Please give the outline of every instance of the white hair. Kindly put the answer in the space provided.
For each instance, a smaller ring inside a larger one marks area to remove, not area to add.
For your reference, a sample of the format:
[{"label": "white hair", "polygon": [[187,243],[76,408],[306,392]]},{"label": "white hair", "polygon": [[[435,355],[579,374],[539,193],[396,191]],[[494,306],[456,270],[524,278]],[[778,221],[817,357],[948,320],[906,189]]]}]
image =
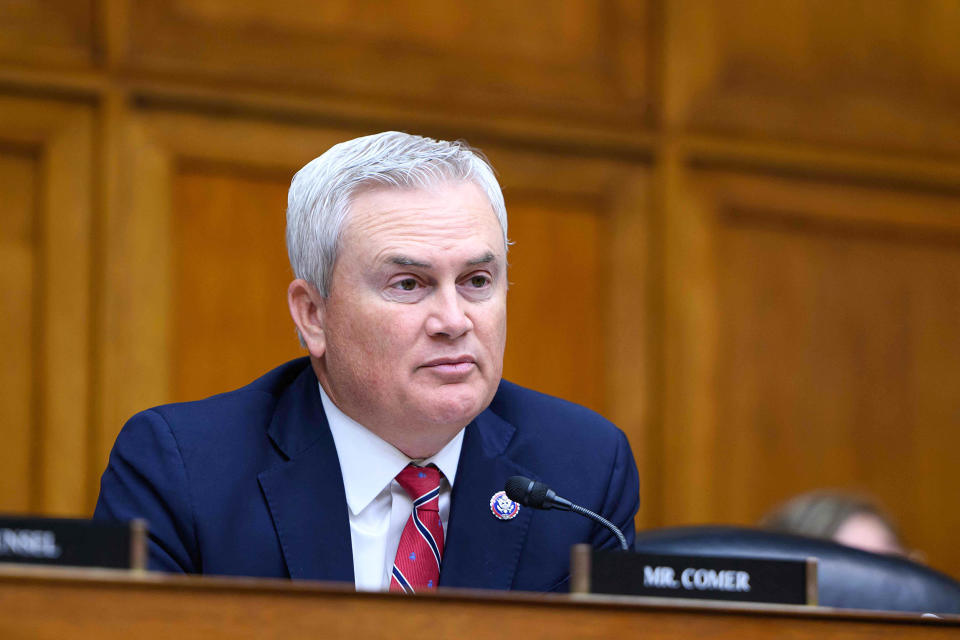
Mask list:
[{"label": "white hair", "polygon": [[470,181],[484,191],[499,221],[503,235],[505,251],[507,246],[507,215],[503,195],[492,168],[482,153],[462,141],[441,141],[400,132],[390,131],[358,138],[337,144],[299,170],[292,179],[288,195],[286,239],[289,258],[295,277],[308,280],[324,298],[329,296],[332,273],[338,254],[340,237],[354,196],[367,189],[386,186],[402,189],[427,189],[447,181]]}]

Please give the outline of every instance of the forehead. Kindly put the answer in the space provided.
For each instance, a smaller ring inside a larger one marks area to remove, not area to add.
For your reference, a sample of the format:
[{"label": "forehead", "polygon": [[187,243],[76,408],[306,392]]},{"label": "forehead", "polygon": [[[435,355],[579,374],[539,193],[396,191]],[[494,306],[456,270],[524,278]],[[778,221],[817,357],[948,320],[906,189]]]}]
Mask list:
[{"label": "forehead", "polygon": [[472,181],[444,182],[428,188],[377,187],[359,192],[352,200],[343,233],[343,250],[379,249],[384,245],[427,245],[440,249],[467,241],[477,241],[485,244],[499,254],[503,252],[503,233],[498,219],[484,191]]}]

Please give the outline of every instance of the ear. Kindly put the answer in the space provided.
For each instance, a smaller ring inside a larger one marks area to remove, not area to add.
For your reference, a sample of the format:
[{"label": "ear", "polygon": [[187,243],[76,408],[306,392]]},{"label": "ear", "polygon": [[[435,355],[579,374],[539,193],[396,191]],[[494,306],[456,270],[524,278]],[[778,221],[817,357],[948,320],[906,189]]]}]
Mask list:
[{"label": "ear", "polygon": [[324,299],[313,285],[302,279],[296,279],[289,284],[288,291],[288,303],[290,314],[302,340],[310,354],[316,358],[322,357],[325,352],[324,311]]}]

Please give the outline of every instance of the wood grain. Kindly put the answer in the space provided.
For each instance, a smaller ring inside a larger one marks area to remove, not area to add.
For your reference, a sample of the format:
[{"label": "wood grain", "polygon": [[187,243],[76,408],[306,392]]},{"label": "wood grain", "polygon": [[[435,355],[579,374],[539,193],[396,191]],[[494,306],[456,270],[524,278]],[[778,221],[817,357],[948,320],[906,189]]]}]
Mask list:
[{"label": "wood grain", "polygon": [[299,345],[287,307],[285,290],[292,278],[284,241],[287,176],[255,175],[236,167],[184,166],[174,179],[173,236],[173,274],[172,339],[170,398],[179,401],[191,400],[240,387],[277,365],[306,353]]},{"label": "wood grain", "polygon": [[0,59],[8,64],[20,64],[77,69],[91,66],[95,57],[94,0],[2,0],[0,4],[0,15],[4,16],[0,24]]},{"label": "wood grain", "polygon": [[0,97],[0,192],[4,193],[2,232],[2,287],[4,302],[3,352],[10,357],[4,373],[5,414],[0,422],[0,433],[6,443],[4,482],[12,484],[10,493],[3,492],[4,509],[62,514],[82,514],[89,506],[87,447],[90,431],[90,317],[92,181],[92,113],[87,107],[34,99]]},{"label": "wood grain", "polygon": [[387,98],[442,112],[455,104],[457,110],[511,117],[549,115],[574,123],[598,117],[618,120],[621,126],[632,127],[645,118],[649,83],[645,61],[646,3],[624,0],[514,3],[497,1],[480,9],[466,5],[402,0],[392,3],[345,1],[327,2],[321,7],[292,0],[238,4],[216,0],[172,3],[147,0],[129,4],[128,66],[143,72],[203,77],[227,84],[252,80],[263,86],[280,86],[297,90],[356,94],[377,100]]},{"label": "wood grain", "polygon": [[39,424],[37,400],[38,366],[34,360],[36,345],[41,340],[33,326],[38,302],[34,293],[36,283],[39,279],[37,229],[37,159],[27,152],[4,149],[0,156],[0,190],[4,195],[3,214],[0,219],[0,297],[3,313],[0,319],[0,350],[4,355],[4,365],[0,370],[0,385],[4,399],[0,406],[0,424],[5,445],[0,450],[0,467],[5,470],[0,476],[0,511],[26,512],[35,506],[34,474],[35,446]]},{"label": "wood grain", "polygon": [[417,633],[428,627],[436,638],[502,638],[504,629],[532,638],[607,638],[636,634],[655,639],[685,638],[693,635],[721,640],[749,637],[867,639],[954,638],[959,622],[953,615],[950,620],[921,620],[920,615],[847,612],[812,607],[680,602],[657,599],[527,594],[515,593],[506,596],[490,592],[460,590],[413,596],[384,593],[357,593],[336,585],[279,581],[170,577],[150,574],[132,578],[115,577],[107,573],[0,571],[4,599],[0,603],[0,633],[9,638],[128,638],[279,638],[320,635],[331,638],[388,638]]},{"label": "wood grain", "polygon": [[604,336],[604,271],[599,257],[603,244],[602,220],[596,206],[590,203],[552,202],[542,195],[536,200],[514,196],[511,203],[511,238],[515,244],[510,253],[511,268],[508,313],[508,344],[506,353],[504,376],[548,393],[571,399],[599,411],[604,410],[605,373],[602,363]]},{"label": "wood grain", "polygon": [[763,140],[799,141],[843,147],[955,156],[960,149],[960,63],[960,43],[955,35],[960,13],[957,3],[932,0],[875,3],[868,0],[802,0],[729,2],[690,0],[676,0],[666,3],[669,99],[665,116],[670,123],[694,131]]},{"label": "wood grain", "polygon": [[[779,177],[703,171],[690,173],[684,187],[698,204],[680,212],[673,223],[689,244],[700,242],[695,260],[679,243],[668,249],[679,256],[668,277],[677,279],[670,288],[697,291],[687,306],[674,299],[670,307],[686,337],[676,335],[677,383],[685,409],[671,408],[669,475],[689,492],[691,502],[676,503],[667,517],[673,521],[754,522],[770,507],[793,494],[817,488],[848,488],[875,494],[892,510],[911,544],[928,551],[931,564],[951,570],[960,560],[938,532],[960,526],[955,514],[943,510],[960,478],[947,460],[960,444],[953,422],[960,411],[960,398],[945,382],[960,376],[960,347],[952,325],[960,315],[960,236],[954,228],[960,209],[951,195],[849,185],[839,186]],[[679,255],[696,261],[696,270],[682,271]],[[697,443],[698,455],[687,457],[682,449],[689,440]]]}]

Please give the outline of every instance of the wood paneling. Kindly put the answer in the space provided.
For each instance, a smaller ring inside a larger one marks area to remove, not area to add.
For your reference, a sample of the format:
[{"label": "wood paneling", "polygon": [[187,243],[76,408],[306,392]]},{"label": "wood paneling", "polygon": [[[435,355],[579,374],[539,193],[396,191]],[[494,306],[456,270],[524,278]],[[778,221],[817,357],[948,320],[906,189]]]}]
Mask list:
[{"label": "wood paneling", "polygon": [[649,95],[647,3],[634,0],[505,2],[501,0],[479,6],[434,1],[404,0],[389,2],[338,0],[318,4],[287,0],[237,3],[220,0],[177,2],[147,0],[128,4],[129,24],[126,65],[141,71],[215,78],[227,84],[239,81],[264,85],[393,100],[420,108],[503,117],[546,115],[573,123],[609,119],[611,124],[636,130],[647,118]]},{"label": "wood paneling", "polygon": [[0,566],[0,635],[7,638],[98,640],[166,640],[171,637],[193,640],[320,637],[332,639],[387,639],[417,635],[428,624],[432,639],[500,640],[505,628],[529,640],[606,640],[613,637],[641,637],[651,640],[673,640],[692,636],[723,640],[750,638],[817,638],[823,640],[939,640],[956,637],[960,624],[955,615],[923,620],[915,613],[846,611],[794,605],[764,605],[656,598],[513,593],[461,589],[408,596],[394,593],[359,593],[344,585],[300,581],[159,575],[118,575],[113,572],[78,571]]},{"label": "wood paneling", "polygon": [[0,322],[0,353],[4,353],[4,365],[0,370],[0,385],[4,399],[0,406],[0,424],[3,430],[4,445],[0,450],[0,467],[5,470],[0,476],[0,511],[24,512],[30,509],[34,493],[31,472],[34,462],[34,444],[37,428],[35,395],[39,377],[34,359],[36,337],[33,324],[37,306],[35,291],[40,276],[38,272],[37,219],[37,160],[31,154],[3,148],[0,157],[0,191],[4,197],[3,214],[0,218],[0,306],[4,310]]},{"label": "wood paneling", "polygon": [[0,59],[10,63],[62,67],[82,67],[91,65],[94,58],[94,0],[0,0]]},{"label": "wood paneling", "polygon": [[217,167],[182,165],[174,180],[175,199],[172,212],[173,262],[172,355],[170,398],[180,401],[191,400],[240,387],[280,363],[305,354],[299,345],[287,307],[286,289],[292,277],[284,242],[286,192],[289,185],[289,175],[258,175],[243,171],[242,167]]},{"label": "wood paneling", "polygon": [[706,133],[864,147],[925,154],[938,153],[955,155],[960,149],[960,40],[956,36],[960,19],[960,4],[938,0],[875,2],[868,0],[749,0],[739,2],[676,0],[666,3],[668,30],[668,101],[664,114],[671,125]]},{"label": "wood paneling", "polygon": [[83,514],[90,506],[88,451],[90,399],[89,386],[91,189],[92,135],[93,125],[91,109],[80,105],[0,96],[0,193],[4,194],[0,227],[0,294],[3,298],[2,345],[5,363],[1,380],[4,398],[0,427],[2,478],[0,510],[60,514]]},{"label": "wood paneling", "polygon": [[[928,551],[933,564],[950,569],[960,566],[960,555],[943,538],[960,526],[960,516],[949,509],[960,474],[952,461],[960,441],[955,425],[960,412],[960,395],[950,385],[960,374],[960,344],[955,327],[960,315],[960,199],[950,194],[722,172],[692,171],[684,183],[694,205],[672,212],[670,288],[691,293],[687,300],[672,296],[668,311],[679,327],[668,342],[674,387],[668,409],[664,435],[670,441],[667,480],[687,496],[667,510],[666,520],[755,522],[766,509],[795,493],[823,487],[857,488],[878,496],[896,515],[910,543]],[[697,442],[697,455],[687,456],[684,443]],[[682,246],[683,239],[696,241],[696,247]]]},{"label": "wood paneling", "polygon": [[605,300],[606,294],[604,266],[600,258],[606,238],[603,213],[596,204],[553,200],[548,193],[528,198],[512,197],[510,207],[510,233],[512,241],[508,317],[508,338],[504,376],[540,390],[581,403],[598,411],[605,410],[605,370],[603,363]]}]

